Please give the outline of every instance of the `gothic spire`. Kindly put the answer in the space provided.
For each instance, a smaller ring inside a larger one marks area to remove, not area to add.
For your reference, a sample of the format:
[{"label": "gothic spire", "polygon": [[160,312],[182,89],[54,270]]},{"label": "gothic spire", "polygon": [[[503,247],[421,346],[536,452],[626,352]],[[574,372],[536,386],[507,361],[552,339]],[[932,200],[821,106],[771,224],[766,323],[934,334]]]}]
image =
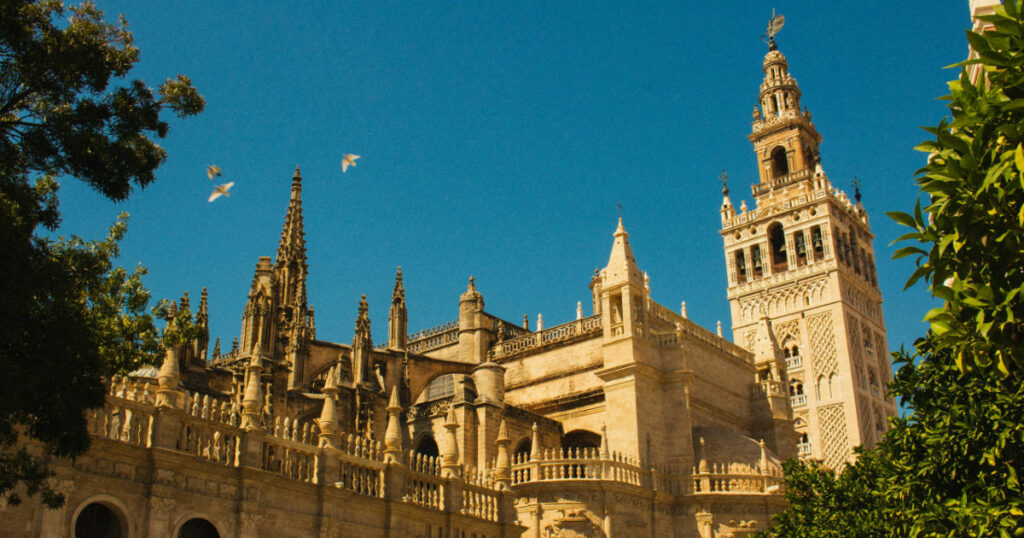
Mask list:
[{"label": "gothic spire", "polygon": [[302,178],[297,165],[293,178],[289,203],[274,266],[275,276],[281,289],[280,304],[290,306],[305,308],[306,292],[305,288],[308,269],[304,234],[303,215],[301,195],[302,191]]},{"label": "gothic spire", "polygon": [[388,342],[388,349],[404,350],[406,346],[407,332],[407,314],[401,266],[398,266],[391,307],[389,313]]}]

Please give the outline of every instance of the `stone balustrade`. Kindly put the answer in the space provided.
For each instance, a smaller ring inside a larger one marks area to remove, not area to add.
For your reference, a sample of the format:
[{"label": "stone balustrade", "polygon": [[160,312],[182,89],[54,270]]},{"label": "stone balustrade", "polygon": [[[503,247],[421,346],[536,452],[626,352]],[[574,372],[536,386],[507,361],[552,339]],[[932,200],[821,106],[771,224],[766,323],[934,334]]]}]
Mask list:
[{"label": "stone balustrade", "polygon": [[791,407],[799,407],[807,405],[807,394],[797,394],[799,395],[794,395],[790,397],[791,403]]},{"label": "stone balustrade", "polygon": [[686,482],[677,473],[665,468],[644,466],[635,458],[615,452],[602,456],[598,449],[586,448],[557,451],[549,450],[542,451],[535,459],[524,453],[515,458],[512,468],[512,486],[560,481],[581,481],[608,482],[667,492],[676,495],[686,494]]},{"label": "stone balustrade", "polygon": [[559,481],[577,481],[608,482],[661,491],[676,495],[703,494],[781,494],[783,480],[781,470],[772,467],[763,472],[760,468],[737,464],[710,464],[703,473],[694,468],[687,475],[666,467],[651,467],[643,465],[639,460],[613,452],[603,457],[597,449],[580,449],[567,452],[547,450],[532,459],[526,454],[521,454],[514,460],[512,470],[512,487]]},{"label": "stone balustrade", "polygon": [[410,335],[407,345],[407,351],[415,353],[422,353],[450,345],[458,342],[458,321],[453,321],[430,329],[419,331]]},{"label": "stone balustrade", "polygon": [[791,370],[801,368],[803,365],[803,360],[802,356],[795,356],[786,358],[786,362],[787,370]]},{"label": "stone balustrade", "polygon": [[492,360],[497,360],[531,350],[539,349],[548,346],[568,342],[598,334],[602,331],[600,314],[576,320],[540,331],[526,334],[522,336],[496,343],[489,351],[489,355]]},{"label": "stone balustrade", "polygon": [[87,412],[87,424],[91,436],[142,448],[162,450],[191,455],[198,461],[270,473],[282,478],[312,485],[335,488],[359,495],[407,505],[413,509],[426,509],[457,514],[482,525],[515,526],[513,496],[506,484],[501,488],[494,480],[492,471],[463,470],[461,466],[453,474],[441,476],[440,459],[410,451],[396,461],[386,461],[384,444],[358,436],[342,435],[332,444],[319,443],[319,431],[315,426],[285,417],[264,417],[260,428],[246,430],[239,427],[238,409],[227,401],[213,396],[182,391],[168,404],[156,405],[156,385],[145,381],[119,380],[112,384],[105,406]]},{"label": "stone balustrade", "polygon": [[710,464],[707,471],[703,472],[693,469],[690,477],[691,483],[691,492],[695,494],[763,494],[780,495],[783,490],[784,480],[780,469],[774,468],[764,470],[740,464]]}]

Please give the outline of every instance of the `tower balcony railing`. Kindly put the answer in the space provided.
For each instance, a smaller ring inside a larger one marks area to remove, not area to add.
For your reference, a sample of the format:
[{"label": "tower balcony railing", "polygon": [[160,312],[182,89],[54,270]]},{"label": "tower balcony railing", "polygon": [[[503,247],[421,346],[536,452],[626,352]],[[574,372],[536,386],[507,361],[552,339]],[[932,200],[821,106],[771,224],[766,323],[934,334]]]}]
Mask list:
[{"label": "tower balcony railing", "polygon": [[807,405],[807,394],[798,394],[790,396],[791,407],[799,407]]},{"label": "tower balcony railing", "polygon": [[801,368],[803,365],[803,360],[802,356],[795,356],[786,358],[786,364],[787,370],[791,370]]},{"label": "tower balcony railing", "polygon": [[781,381],[769,379],[765,379],[755,384],[751,388],[751,393],[752,397],[756,398],[768,396],[785,396],[786,393],[784,385]]},{"label": "tower balcony railing", "polygon": [[788,185],[804,179],[809,179],[812,175],[811,169],[803,169],[798,171],[775,178],[770,179],[767,183],[760,183],[752,185],[752,192],[755,197],[766,193],[773,189]]},{"label": "tower balcony railing", "polygon": [[812,445],[809,442],[805,443],[797,443],[797,453],[798,457],[807,457],[811,456],[812,452]]}]

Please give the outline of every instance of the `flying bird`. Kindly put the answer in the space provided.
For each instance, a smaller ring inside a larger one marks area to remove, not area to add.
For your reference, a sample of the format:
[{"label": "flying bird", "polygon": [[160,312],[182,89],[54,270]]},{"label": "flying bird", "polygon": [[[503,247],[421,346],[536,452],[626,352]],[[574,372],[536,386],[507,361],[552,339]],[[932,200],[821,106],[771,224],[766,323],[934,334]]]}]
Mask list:
[{"label": "flying bird", "polygon": [[211,181],[217,176],[223,175],[221,168],[215,165],[210,165],[207,169],[207,175]]},{"label": "flying bird", "polygon": [[360,158],[360,156],[352,154],[344,154],[342,162],[342,170],[344,174],[349,166],[356,167],[356,160]]},{"label": "flying bird", "polygon": [[230,196],[228,191],[234,184],[234,182],[230,182],[228,183],[216,186],[214,190],[210,196],[207,202],[212,202],[216,199],[222,195],[226,196]]}]

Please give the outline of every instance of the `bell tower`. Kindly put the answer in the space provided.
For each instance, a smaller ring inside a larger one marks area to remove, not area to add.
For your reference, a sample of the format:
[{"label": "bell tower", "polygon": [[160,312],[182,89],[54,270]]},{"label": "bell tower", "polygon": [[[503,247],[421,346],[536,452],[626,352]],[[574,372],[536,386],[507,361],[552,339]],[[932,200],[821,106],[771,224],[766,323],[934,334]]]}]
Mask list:
[{"label": "bell tower", "polygon": [[748,208],[745,200],[735,209],[724,184],[721,214],[734,342],[753,351],[766,323],[781,351],[800,456],[824,460],[826,464],[836,469],[851,457],[854,445],[874,446],[887,428],[887,417],[896,414],[895,402],[886,398],[886,383],[892,379],[890,362],[868,217],[861,202],[858,188],[853,199],[832,185],[822,166],[819,149],[822,140],[806,108],[801,109],[801,91],[777,45],[770,26],[769,48],[762,65],[764,76],[753,113],[751,140],[756,160],[759,181],[752,186],[753,208]]}]

